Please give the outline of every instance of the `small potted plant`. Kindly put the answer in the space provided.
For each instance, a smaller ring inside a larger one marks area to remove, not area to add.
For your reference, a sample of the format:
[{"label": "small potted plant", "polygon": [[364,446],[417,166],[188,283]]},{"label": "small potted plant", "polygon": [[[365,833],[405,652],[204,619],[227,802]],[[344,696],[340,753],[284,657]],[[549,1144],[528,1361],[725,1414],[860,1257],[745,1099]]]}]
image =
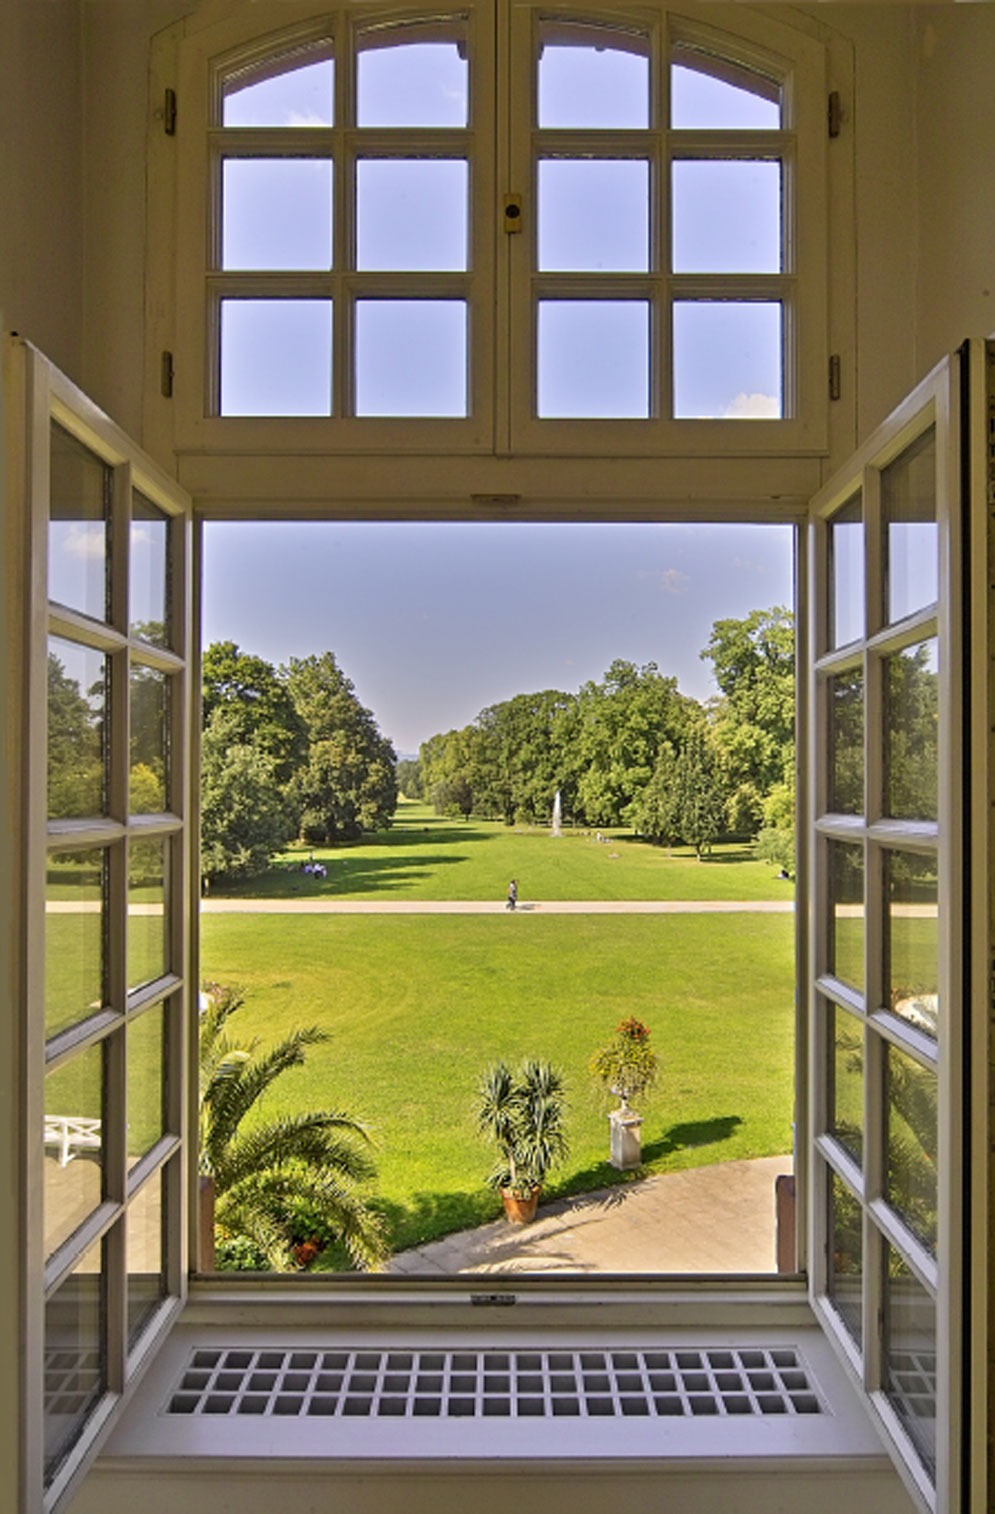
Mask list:
[{"label": "small potted plant", "polygon": [[619,1099],[619,1106],[609,1113],[611,1136],[611,1164],[622,1171],[641,1165],[641,1135],[642,1115],[631,1108],[630,1101],[638,1098],[652,1086],[657,1076],[658,1056],[649,1044],[650,1032],[647,1026],[633,1016],[628,1016],[619,1023],[610,1042],[595,1053],[590,1062],[590,1072],[606,1090]]},{"label": "small potted plant", "polygon": [[527,1058],[514,1073],[503,1060],[485,1070],[478,1088],[476,1115],[478,1131],[497,1148],[498,1160],[488,1182],[500,1190],[507,1219],[513,1223],[529,1223],[535,1216],[539,1193],[551,1167],[567,1156],[568,1142],[564,1128],[565,1098],[562,1073],[547,1062]]}]

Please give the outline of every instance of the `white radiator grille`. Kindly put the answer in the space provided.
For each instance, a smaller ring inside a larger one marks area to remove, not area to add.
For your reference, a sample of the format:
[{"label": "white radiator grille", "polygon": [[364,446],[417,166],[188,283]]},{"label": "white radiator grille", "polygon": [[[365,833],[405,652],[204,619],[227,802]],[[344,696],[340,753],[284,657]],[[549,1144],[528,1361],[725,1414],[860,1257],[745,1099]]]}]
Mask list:
[{"label": "white radiator grille", "polygon": [[163,1410],[169,1415],[477,1418],[737,1416],[808,1415],[824,1413],[822,1398],[794,1347],[716,1347],[701,1349],[592,1350],[537,1350],[203,1349],[194,1349]]}]

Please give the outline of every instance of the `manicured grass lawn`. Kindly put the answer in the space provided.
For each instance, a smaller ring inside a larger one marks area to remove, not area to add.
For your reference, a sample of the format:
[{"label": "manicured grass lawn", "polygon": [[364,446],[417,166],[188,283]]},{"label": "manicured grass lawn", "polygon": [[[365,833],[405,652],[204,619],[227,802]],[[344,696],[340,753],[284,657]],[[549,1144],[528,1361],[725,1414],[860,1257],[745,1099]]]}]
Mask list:
[{"label": "manicured grass lawn", "polygon": [[203,978],[243,985],[247,1001],[232,1026],[241,1035],[257,1034],[268,1042],[293,1025],[319,1023],[331,1032],[331,1042],[310,1052],[307,1067],[286,1074],[267,1096],[263,1115],[307,1107],[341,1107],[369,1122],[376,1140],[381,1200],[397,1250],[493,1218],[500,1202],[484,1183],[492,1158],[472,1127],[474,1089],[483,1066],[495,1058],[545,1057],[564,1067],[569,1086],[572,1156],[547,1189],[548,1197],[626,1180],[607,1164],[608,1122],[586,1070],[590,1055],[627,1013],[647,1022],[663,1064],[659,1084],[645,1104],[644,1174],[790,1151],[793,1089],[793,925],[790,916],[493,916],[366,917],[205,915],[202,920]]},{"label": "manicured grass lawn", "polygon": [[498,822],[448,820],[435,816],[428,805],[402,801],[392,828],[363,843],[313,849],[314,857],[327,865],[327,880],[314,879],[300,871],[300,864],[310,856],[313,848],[298,845],[283,853],[269,873],[240,884],[214,885],[212,893],[257,898],[320,897],[449,900],[504,899],[510,877],[518,877],[520,900],[793,899],[793,883],[777,879],[774,865],[754,860],[752,847],[734,844],[716,847],[710,857],[698,862],[690,848],[676,846],[671,854],[624,831],[602,833],[607,839],[599,844],[593,831],[567,830],[557,839],[544,828],[509,828]]}]

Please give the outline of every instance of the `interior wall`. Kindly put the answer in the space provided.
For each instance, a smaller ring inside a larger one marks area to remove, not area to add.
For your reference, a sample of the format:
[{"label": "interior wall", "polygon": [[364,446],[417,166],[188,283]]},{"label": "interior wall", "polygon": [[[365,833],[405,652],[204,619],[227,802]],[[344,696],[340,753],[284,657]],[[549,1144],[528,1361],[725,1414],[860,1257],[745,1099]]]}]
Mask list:
[{"label": "interior wall", "polygon": [[0,313],[4,328],[18,330],[74,378],[81,376],[83,313],[83,156],[80,0],[4,0],[0,5]]}]

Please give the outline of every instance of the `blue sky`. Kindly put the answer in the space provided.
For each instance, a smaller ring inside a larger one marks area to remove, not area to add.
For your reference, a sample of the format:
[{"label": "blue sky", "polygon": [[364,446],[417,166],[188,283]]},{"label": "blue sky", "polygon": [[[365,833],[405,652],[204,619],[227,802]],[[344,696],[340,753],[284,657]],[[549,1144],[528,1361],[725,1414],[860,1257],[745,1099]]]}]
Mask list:
[{"label": "blue sky", "polygon": [[613,658],[657,663],[663,672],[677,676],[681,690],[703,700],[716,692],[708,664],[698,658],[716,620],[792,601],[791,532],[788,527],[712,525],[591,525],[315,523],[273,524],[223,523],[205,527],[203,642],[228,638],[275,663],[330,649],[399,752],[414,753],[431,734],[469,723],[486,705],[546,687],[574,691],[587,679],[600,679]]}]

